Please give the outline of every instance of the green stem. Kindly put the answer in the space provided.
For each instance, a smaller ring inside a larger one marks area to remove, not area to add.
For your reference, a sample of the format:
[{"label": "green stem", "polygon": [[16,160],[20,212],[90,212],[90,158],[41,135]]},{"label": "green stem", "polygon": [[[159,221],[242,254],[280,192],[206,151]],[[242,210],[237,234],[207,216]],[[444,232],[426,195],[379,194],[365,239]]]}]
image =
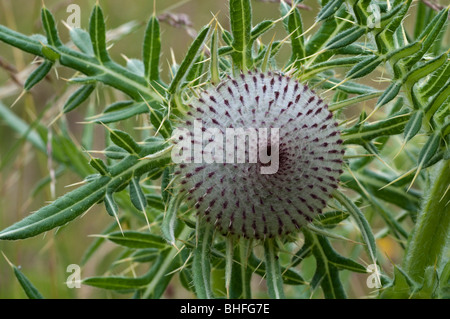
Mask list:
[{"label": "green stem", "polygon": [[229,237],[231,238],[227,238],[226,247],[226,269],[225,274],[227,294],[227,299],[235,299],[239,298],[246,299],[251,299],[251,290],[250,283],[252,274],[252,270],[248,264],[249,254],[251,250],[251,240],[242,238],[238,239]]},{"label": "green stem", "polygon": [[199,299],[213,299],[214,297],[211,286],[211,273],[210,250],[213,238],[213,230],[212,226],[207,224],[200,220],[197,223],[197,244],[194,250],[193,264],[192,268],[193,272],[193,278],[196,294]]},{"label": "green stem", "polygon": [[226,240],[226,256],[225,277],[225,285],[227,293],[227,299],[229,299],[232,297],[231,292],[231,285],[233,273],[234,255],[235,239],[229,236]]},{"label": "green stem", "polygon": [[448,188],[450,184],[450,161],[447,160],[437,165],[434,170],[431,180],[428,194],[424,198],[424,204],[421,212],[418,217],[414,232],[410,240],[404,263],[404,268],[411,278],[419,282],[423,281],[425,270],[429,266],[435,266],[439,267],[445,256],[445,250],[449,242],[450,232],[450,215],[449,210],[450,192]]},{"label": "green stem", "polygon": [[252,242],[244,238],[241,238],[239,247],[240,259],[240,267],[242,282],[242,299],[251,299],[251,289],[250,284],[252,273],[251,269],[248,265],[249,256],[251,252],[251,248]]},{"label": "green stem", "polygon": [[275,245],[273,239],[266,239],[264,243],[264,249],[266,269],[266,277],[268,289],[269,297],[275,299],[284,299],[283,282],[280,269],[278,258],[275,253]]}]

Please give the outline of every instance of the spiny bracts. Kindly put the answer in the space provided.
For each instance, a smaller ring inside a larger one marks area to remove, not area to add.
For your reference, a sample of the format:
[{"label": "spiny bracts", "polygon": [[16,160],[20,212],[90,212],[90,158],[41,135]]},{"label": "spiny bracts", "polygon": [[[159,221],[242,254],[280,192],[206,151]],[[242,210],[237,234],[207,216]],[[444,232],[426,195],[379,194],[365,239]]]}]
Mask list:
[{"label": "spiny bracts", "polygon": [[[234,78],[229,78],[201,93],[200,97],[191,99],[189,109],[179,129],[175,131],[173,137],[178,154],[184,154],[175,171],[175,177],[179,179],[180,191],[188,205],[194,209],[199,216],[215,226],[222,234],[261,239],[268,237],[282,236],[296,231],[303,225],[311,221],[315,215],[321,213],[333,191],[337,187],[342,165],[344,152],[337,123],[323,101],[308,87],[287,76],[271,73],[250,72]],[[238,148],[244,148],[245,153],[239,153]],[[226,134],[233,130],[235,136]],[[247,134],[239,141],[243,133]]]}]

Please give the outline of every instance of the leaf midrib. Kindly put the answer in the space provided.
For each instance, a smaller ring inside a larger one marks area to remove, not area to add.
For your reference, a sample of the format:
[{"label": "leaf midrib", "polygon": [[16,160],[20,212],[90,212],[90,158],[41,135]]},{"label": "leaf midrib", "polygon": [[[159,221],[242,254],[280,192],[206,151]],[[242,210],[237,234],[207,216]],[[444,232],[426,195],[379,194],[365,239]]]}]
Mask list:
[{"label": "leaf midrib", "polygon": [[[313,245],[317,247],[322,258],[323,263],[326,271],[325,272],[324,276],[322,276],[322,278],[325,277],[328,279],[330,288],[332,290],[332,294],[334,298],[336,298],[336,294],[334,288],[333,282],[331,278],[330,272],[328,264],[328,259],[320,244],[315,234],[312,235],[314,242],[314,244]],[[322,280],[321,278],[320,282]]]}]

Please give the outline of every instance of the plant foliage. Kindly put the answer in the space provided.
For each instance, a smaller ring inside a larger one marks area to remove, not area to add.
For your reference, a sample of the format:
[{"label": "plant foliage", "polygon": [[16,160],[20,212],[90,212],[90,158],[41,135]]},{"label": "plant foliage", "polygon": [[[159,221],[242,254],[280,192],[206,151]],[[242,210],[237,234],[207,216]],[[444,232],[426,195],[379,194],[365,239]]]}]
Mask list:
[{"label": "plant foliage", "polygon": [[[375,294],[380,298],[448,297],[449,277],[448,242],[450,227],[450,155],[448,146],[450,131],[450,63],[447,34],[449,7],[436,12],[420,1],[414,8],[412,0],[377,1],[369,0],[320,0],[315,33],[302,22],[303,13],[294,0],[292,6],[281,0],[279,20],[267,20],[253,24],[251,0],[229,0],[230,30],[225,30],[215,20],[200,30],[180,63],[172,66],[169,81],[160,73],[161,37],[160,23],[154,14],[149,20],[142,45],[142,59],[130,59],[125,67],[113,60],[109,54],[104,13],[98,4],[94,6],[87,29],[70,29],[71,39],[76,48],[64,44],[60,38],[52,13],[44,6],[41,11],[43,35],[28,36],[0,25],[0,40],[38,58],[39,64],[25,82],[24,90],[29,91],[59,65],[75,71],[67,86],[76,88],[64,104],[61,113],[73,112],[103,86],[123,92],[128,98],[108,106],[99,114],[88,114],[87,121],[103,126],[108,136],[108,144],[104,150],[105,160],[87,156],[65,130],[54,134],[51,142],[52,156],[61,173],[74,172],[84,181],[82,185],[0,232],[0,240],[17,240],[31,237],[65,225],[96,205],[102,205],[114,221],[86,252],[83,265],[107,240],[121,247],[115,265],[126,259],[137,265],[146,265],[141,275],[101,276],[83,279],[83,284],[146,298],[160,298],[176,275],[184,288],[200,298],[228,297],[249,298],[256,294],[249,288],[252,277],[264,277],[267,283],[267,295],[273,298],[321,296],[328,298],[346,298],[349,290],[348,272],[367,273],[359,256],[368,264],[380,265],[384,255],[377,247],[377,240],[387,236],[395,238],[406,250],[403,262],[392,273],[383,268],[380,275],[382,286]],[[169,140],[179,115],[190,106],[185,103],[206,83],[216,84],[222,79],[253,69],[286,73],[312,87],[327,100],[340,126],[346,153],[340,187],[328,204],[328,208],[297,236],[251,242],[214,235],[214,230],[203,224],[172,190],[172,169]],[[0,118],[41,153],[47,151],[49,129],[38,120],[28,124],[6,106],[0,103]],[[137,138],[135,132],[116,129],[116,124],[131,121],[136,117],[146,117],[152,126],[147,134]],[[29,297],[43,297],[15,266],[13,271]],[[275,24],[282,24],[286,31],[284,40],[263,42]],[[413,33],[405,28],[404,22],[410,14],[418,16]],[[352,253],[344,257],[335,246],[342,244],[353,246]],[[349,114],[362,104],[372,107],[353,118]],[[286,62],[278,58],[281,47],[291,50]],[[374,4],[380,11],[380,20],[372,26]],[[303,270],[303,265],[315,261],[313,274]],[[358,231],[351,242],[348,227]],[[381,76],[386,84],[367,81]],[[133,219],[133,229],[122,228]]]}]

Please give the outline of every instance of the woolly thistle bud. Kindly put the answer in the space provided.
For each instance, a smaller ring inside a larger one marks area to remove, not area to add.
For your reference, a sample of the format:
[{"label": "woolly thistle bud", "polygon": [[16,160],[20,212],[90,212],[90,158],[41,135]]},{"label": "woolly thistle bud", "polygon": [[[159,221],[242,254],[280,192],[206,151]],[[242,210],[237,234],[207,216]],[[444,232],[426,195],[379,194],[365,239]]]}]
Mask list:
[{"label": "woolly thistle bud", "polygon": [[269,73],[248,73],[234,79],[230,78],[221,82],[216,88],[210,88],[192,100],[182,126],[172,135],[175,142],[173,158],[179,165],[174,174],[179,178],[180,190],[189,206],[193,207],[199,215],[225,235],[235,235],[250,238],[261,238],[279,236],[294,232],[307,223],[324,208],[333,190],[337,188],[344,152],[341,146],[340,132],[325,103],[306,86],[286,76]]}]

